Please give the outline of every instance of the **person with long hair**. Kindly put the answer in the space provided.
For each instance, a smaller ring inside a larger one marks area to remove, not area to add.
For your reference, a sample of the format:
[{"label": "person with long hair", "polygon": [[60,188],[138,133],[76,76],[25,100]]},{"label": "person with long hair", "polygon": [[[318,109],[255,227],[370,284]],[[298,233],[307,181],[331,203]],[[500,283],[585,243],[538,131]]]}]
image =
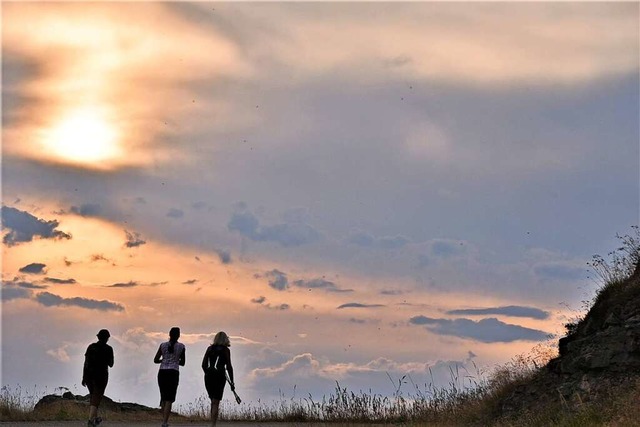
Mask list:
[{"label": "person with long hair", "polygon": [[163,413],[163,420],[162,427],[168,427],[168,421],[171,411],[172,404],[175,400],[179,381],[179,366],[184,366],[186,362],[186,349],[184,344],[178,342],[180,335],[180,328],[174,326],[169,333],[169,341],[161,343],[154,358],[154,363],[160,364],[158,375],[158,381],[161,397],[160,405]]},{"label": "person with long hair", "polygon": [[204,379],[207,392],[211,401],[211,425],[215,426],[218,418],[219,410],[219,405],[222,398],[226,380],[225,368],[228,373],[231,390],[235,390],[233,368],[231,363],[230,344],[230,340],[226,332],[220,331],[215,336],[212,344],[206,350],[202,363],[202,368],[205,374]]},{"label": "person with long hair", "polygon": [[82,385],[87,387],[90,394],[90,402],[89,419],[87,423],[88,427],[94,427],[98,425],[102,422],[102,418],[97,416],[99,406],[105,391],[108,381],[108,368],[114,366],[114,355],[112,347],[107,344],[111,333],[106,329],[101,329],[97,335],[98,341],[89,345],[85,353],[85,360],[83,368]]}]

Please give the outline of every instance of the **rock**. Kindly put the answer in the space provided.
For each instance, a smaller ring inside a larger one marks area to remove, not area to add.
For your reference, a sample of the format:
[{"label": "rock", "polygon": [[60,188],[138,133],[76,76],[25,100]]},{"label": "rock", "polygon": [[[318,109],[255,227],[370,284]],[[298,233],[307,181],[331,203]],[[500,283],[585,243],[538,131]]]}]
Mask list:
[{"label": "rock", "polygon": [[575,409],[590,401],[595,401],[614,392],[619,387],[631,387],[640,381],[640,262],[632,277],[623,282],[616,283],[601,292],[584,319],[573,328],[570,335],[560,338],[558,344],[559,356],[549,361],[546,368],[542,370],[528,382],[519,386],[499,404],[502,411],[502,416],[508,417],[527,412],[535,412],[537,408],[545,408],[545,405],[559,404],[563,409]]},{"label": "rock", "polygon": [[[34,412],[48,414],[56,414],[64,419],[75,419],[73,414],[80,413],[84,414],[88,409],[90,402],[90,395],[75,395],[70,392],[66,392],[62,395],[47,395],[40,399],[34,408]],[[103,413],[111,413],[111,419],[116,414],[130,414],[135,413],[137,418],[141,415],[147,415],[156,418],[162,415],[160,409],[147,407],[136,403],[122,402],[114,402],[111,398],[104,396],[100,405],[100,411]]]}]

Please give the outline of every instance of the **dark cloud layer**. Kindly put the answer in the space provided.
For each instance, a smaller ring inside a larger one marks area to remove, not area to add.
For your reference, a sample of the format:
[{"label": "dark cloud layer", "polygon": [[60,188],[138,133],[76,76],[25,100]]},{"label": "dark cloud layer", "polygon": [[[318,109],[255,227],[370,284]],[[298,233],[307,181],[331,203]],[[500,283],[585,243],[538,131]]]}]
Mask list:
[{"label": "dark cloud layer", "polygon": [[120,304],[105,300],[96,300],[79,297],[65,298],[59,296],[48,292],[41,292],[34,298],[41,304],[48,307],[57,306],[75,306],[83,308],[104,311],[124,311],[124,307]]},{"label": "dark cloud layer", "polygon": [[3,228],[10,231],[4,237],[2,242],[8,246],[12,246],[20,243],[32,241],[36,236],[45,239],[71,239],[71,235],[57,229],[59,222],[55,220],[47,221],[39,219],[27,212],[6,206],[2,206],[1,211]]},{"label": "dark cloud layer", "polygon": [[32,274],[40,274],[44,273],[46,266],[46,264],[40,263],[31,263],[19,269],[19,272],[23,273]]},{"label": "dark cloud layer", "polygon": [[466,338],[487,343],[522,341],[544,341],[549,338],[549,334],[543,331],[527,328],[517,325],[510,324],[502,322],[495,318],[488,318],[477,321],[463,318],[453,319],[430,318],[425,316],[415,316],[410,319],[410,323],[416,325],[423,325],[430,331],[439,335],[455,336],[461,338]]},{"label": "dark cloud layer", "polygon": [[49,287],[45,285],[40,285],[35,283],[23,281],[16,281],[12,283],[22,288],[29,289],[45,289]]},{"label": "dark cloud layer", "polygon": [[43,281],[55,284],[73,284],[77,283],[75,279],[71,278],[67,279],[61,279],[49,277],[45,277]]},{"label": "dark cloud layer", "polygon": [[110,285],[109,285],[105,287],[118,288],[129,288],[136,287],[140,285],[138,282],[132,281],[128,281],[130,282],[121,283],[117,283]]},{"label": "dark cloud layer", "polygon": [[28,299],[32,297],[32,291],[28,289],[20,287],[3,285],[1,295],[3,301],[8,301],[16,299]]},{"label": "dark cloud layer", "polygon": [[305,280],[297,280],[293,282],[293,285],[297,287],[311,289],[320,289],[324,290],[328,292],[338,292],[336,293],[345,292],[353,292],[353,289],[343,289],[339,287],[334,283],[321,278],[315,278],[317,279]]},{"label": "dark cloud layer", "polygon": [[352,308],[370,308],[383,307],[386,305],[378,304],[366,304],[354,302],[350,302],[352,303],[346,303],[341,305],[337,307],[337,309]]},{"label": "dark cloud layer", "polygon": [[236,231],[242,235],[254,241],[271,242],[275,242],[284,247],[293,247],[313,243],[321,239],[321,235],[318,231],[308,224],[300,221],[293,221],[267,226],[261,226],[258,218],[252,212],[245,210],[241,210],[233,213],[231,218],[227,226],[230,231]]},{"label": "dark cloud layer", "polygon": [[534,307],[516,306],[505,306],[503,307],[482,308],[470,309],[463,309],[451,310],[445,313],[451,315],[501,315],[515,317],[524,317],[542,320],[549,318],[550,314],[546,311]]}]

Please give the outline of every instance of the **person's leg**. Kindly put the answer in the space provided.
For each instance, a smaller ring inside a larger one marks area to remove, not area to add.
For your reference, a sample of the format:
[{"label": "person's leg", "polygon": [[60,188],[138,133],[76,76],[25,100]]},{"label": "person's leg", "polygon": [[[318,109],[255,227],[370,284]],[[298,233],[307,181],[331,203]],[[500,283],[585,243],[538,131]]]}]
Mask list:
[{"label": "person's leg", "polygon": [[88,425],[96,425],[94,423],[97,413],[97,408],[94,402],[95,402],[97,389],[94,383],[93,378],[87,379],[87,387],[89,391],[90,397],[90,401],[89,420]]},{"label": "person's leg", "polygon": [[93,420],[96,426],[100,424],[102,420],[98,415],[98,410],[106,388],[107,382],[107,378],[101,378],[95,382],[93,392],[91,393],[90,410],[90,419]]},{"label": "person's leg", "polygon": [[170,415],[172,406],[172,402],[170,401],[164,401],[162,411],[163,409],[163,424],[166,425],[168,424],[168,420]]},{"label": "person's leg", "polygon": [[218,418],[219,412],[219,408],[220,400],[216,399],[211,399],[211,423],[212,427],[215,427]]}]

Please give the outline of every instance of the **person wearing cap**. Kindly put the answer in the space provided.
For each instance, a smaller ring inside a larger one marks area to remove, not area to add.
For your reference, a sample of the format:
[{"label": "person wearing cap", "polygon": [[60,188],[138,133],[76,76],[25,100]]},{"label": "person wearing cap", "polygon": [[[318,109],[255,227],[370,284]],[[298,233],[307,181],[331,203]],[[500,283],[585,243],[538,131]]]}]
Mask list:
[{"label": "person wearing cap", "polygon": [[85,353],[85,360],[83,370],[82,385],[87,387],[90,394],[90,410],[89,414],[88,427],[93,427],[98,425],[102,422],[101,418],[97,416],[98,409],[106,388],[108,381],[108,368],[114,366],[114,355],[112,347],[107,344],[110,334],[108,330],[102,328],[97,335],[98,341],[89,345]]}]

